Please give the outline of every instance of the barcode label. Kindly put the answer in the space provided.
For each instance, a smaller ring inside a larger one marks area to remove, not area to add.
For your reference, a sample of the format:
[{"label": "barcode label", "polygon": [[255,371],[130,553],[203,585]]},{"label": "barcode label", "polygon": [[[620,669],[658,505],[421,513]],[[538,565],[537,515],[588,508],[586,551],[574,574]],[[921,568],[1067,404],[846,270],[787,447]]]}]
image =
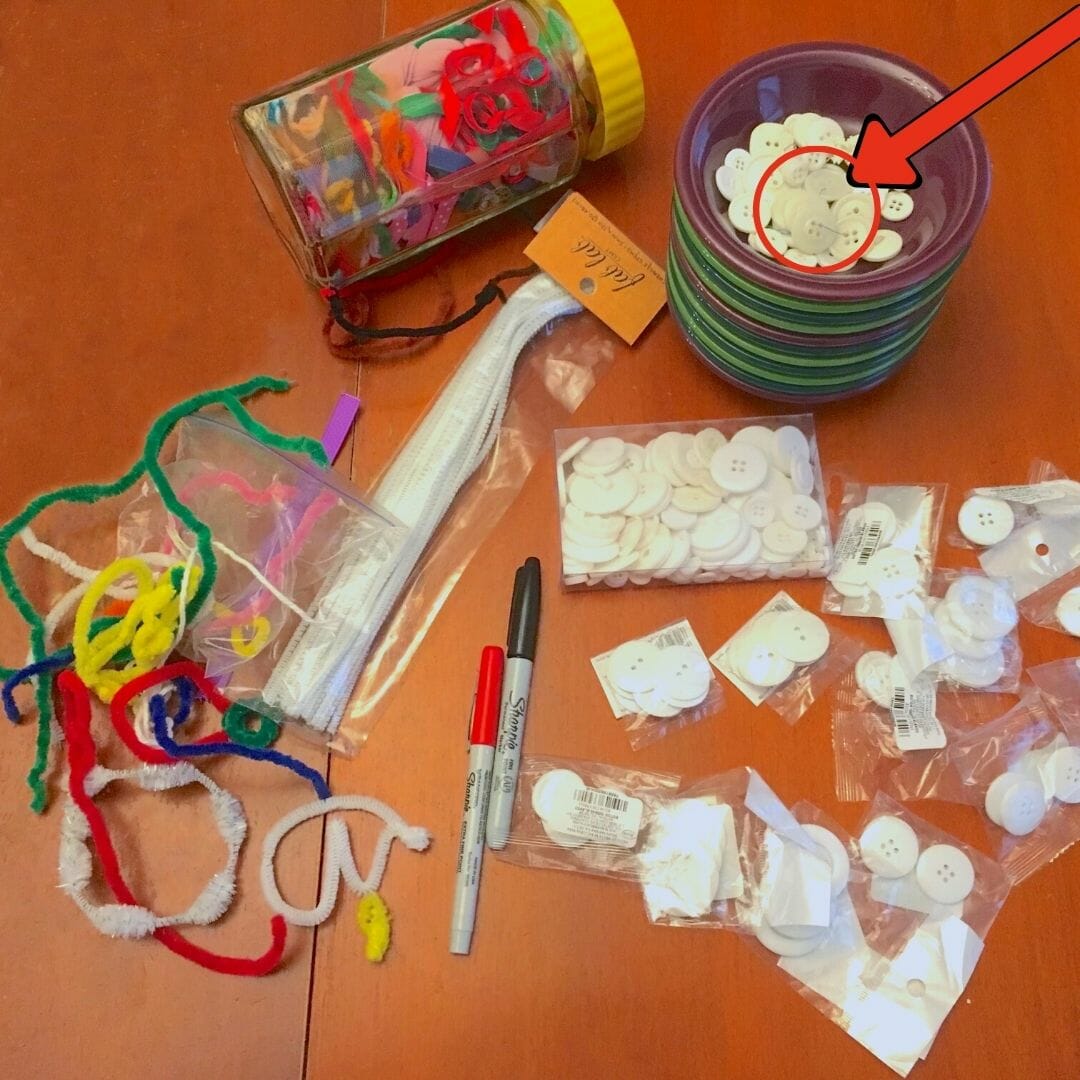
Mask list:
[{"label": "barcode label", "polygon": [[870,522],[863,532],[862,544],[857,553],[855,562],[860,566],[865,566],[869,560],[876,552],[880,544],[882,536],[882,522],[874,520]]},{"label": "barcode label", "polygon": [[[937,749],[945,746],[947,740],[944,730],[936,716],[936,684],[930,677],[920,677],[893,687],[890,709],[898,748],[902,751],[925,749]],[[894,664],[893,671],[903,677],[899,664]]]},{"label": "barcode label", "polygon": [[631,848],[636,845],[644,814],[644,805],[641,799],[608,790],[602,790],[583,786],[575,789],[557,805],[545,819],[545,827],[549,830],[598,844],[622,848]]},{"label": "barcode label", "polygon": [[649,640],[659,648],[664,648],[676,645],[684,646],[689,645],[696,645],[697,643],[689,624],[684,622],[659,632]]},{"label": "barcode label", "polygon": [[610,809],[625,813],[629,806],[628,800],[612,793],[585,788],[575,792],[575,801],[593,806],[600,806],[606,809]]}]

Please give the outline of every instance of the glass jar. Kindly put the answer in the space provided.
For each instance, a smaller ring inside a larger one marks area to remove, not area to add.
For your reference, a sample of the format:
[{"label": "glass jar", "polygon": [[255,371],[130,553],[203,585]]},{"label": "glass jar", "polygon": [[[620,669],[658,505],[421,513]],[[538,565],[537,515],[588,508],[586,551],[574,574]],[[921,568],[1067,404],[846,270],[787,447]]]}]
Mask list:
[{"label": "glass jar", "polygon": [[573,178],[586,158],[598,158],[632,141],[644,120],[641,73],[629,34],[612,0],[503,0],[476,6],[389,41],[361,55],[293,81],[236,108],[233,119],[238,146],[268,212],[305,276],[316,286],[339,288],[391,265]]}]

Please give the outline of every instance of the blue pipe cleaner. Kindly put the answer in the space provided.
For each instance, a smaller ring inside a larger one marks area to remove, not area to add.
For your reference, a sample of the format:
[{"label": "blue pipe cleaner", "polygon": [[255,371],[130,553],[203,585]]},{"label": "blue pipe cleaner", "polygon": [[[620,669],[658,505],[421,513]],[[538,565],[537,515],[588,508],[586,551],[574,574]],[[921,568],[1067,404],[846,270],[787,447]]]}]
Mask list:
[{"label": "blue pipe cleaner", "polygon": [[14,690],[23,683],[36,676],[56,669],[65,667],[74,661],[74,651],[69,647],[31,664],[13,673],[4,683],[1,692],[4,711],[9,721],[16,724],[20,722],[21,716],[14,698]]},{"label": "blue pipe cleaner", "polygon": [[[319,799],[331,798],[331,791],[321,774],[292,756],[273,749],[251,747],[233,742],[219,742],[204,744],[177,744],[170,735],[167,726],[168,712],[163,695],[154,694],[150,702],[150,715],[156,740],[162,750],[177,758],[201,757],[222,754],[234,754],[256,761],[264,761],[287,769],[311,783]],[[183,723],[188,717],[193,697],[193,689],[186,679],[180,679],[177,684],[188,687],[186,698],[181,690],[180,706],[174,723]]]}]

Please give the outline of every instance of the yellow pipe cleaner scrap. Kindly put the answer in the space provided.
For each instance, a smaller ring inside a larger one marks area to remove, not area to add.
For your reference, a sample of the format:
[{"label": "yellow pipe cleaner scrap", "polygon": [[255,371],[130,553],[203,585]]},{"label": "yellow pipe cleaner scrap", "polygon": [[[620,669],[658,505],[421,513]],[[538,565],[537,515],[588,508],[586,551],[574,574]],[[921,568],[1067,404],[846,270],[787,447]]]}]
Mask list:
[{"label": "yellow pipe cleaner scrap", "polygon": [[[172,579],[173,568],[164,572],[155,580],[149,566],[141,559],[130,557],[116,560],[98,574],[80,603],[75,616],[73,643],[76,673],[103,703],[109,703],[123,685],[160,665],[174,646],[180,619],[180,597]],[[121,620],[90,638],[90,627],[95,609],[115,582],[129,576],[135,579],[137,595]],[[130,646],[133,660],[122,669],[111,669],[106,666],[125,646]],[[196,591],[202,572],[201,567],[191,566],[184,603]]]},{"label": "yellow pipe cleaner scrap", "polygon": [[391,934],[391,919],[390,912],[379,894],[373,891],[362,896],[358,904],[356,917],[358,925],[365,939],[365,956],[367,960],[375,963],[382,962],[390,944]]}]

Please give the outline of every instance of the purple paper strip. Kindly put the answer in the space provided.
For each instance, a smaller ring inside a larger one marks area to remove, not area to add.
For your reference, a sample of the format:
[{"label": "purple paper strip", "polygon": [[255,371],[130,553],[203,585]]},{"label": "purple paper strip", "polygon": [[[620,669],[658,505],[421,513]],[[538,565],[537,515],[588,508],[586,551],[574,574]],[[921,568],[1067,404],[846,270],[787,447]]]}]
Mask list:
[{"label": "purple paper strip", "polygon": [[321,441],[330,463],[334,462],[351,430],[361,407],[360,398],[343,392],[338,400],[324,430]]}]

